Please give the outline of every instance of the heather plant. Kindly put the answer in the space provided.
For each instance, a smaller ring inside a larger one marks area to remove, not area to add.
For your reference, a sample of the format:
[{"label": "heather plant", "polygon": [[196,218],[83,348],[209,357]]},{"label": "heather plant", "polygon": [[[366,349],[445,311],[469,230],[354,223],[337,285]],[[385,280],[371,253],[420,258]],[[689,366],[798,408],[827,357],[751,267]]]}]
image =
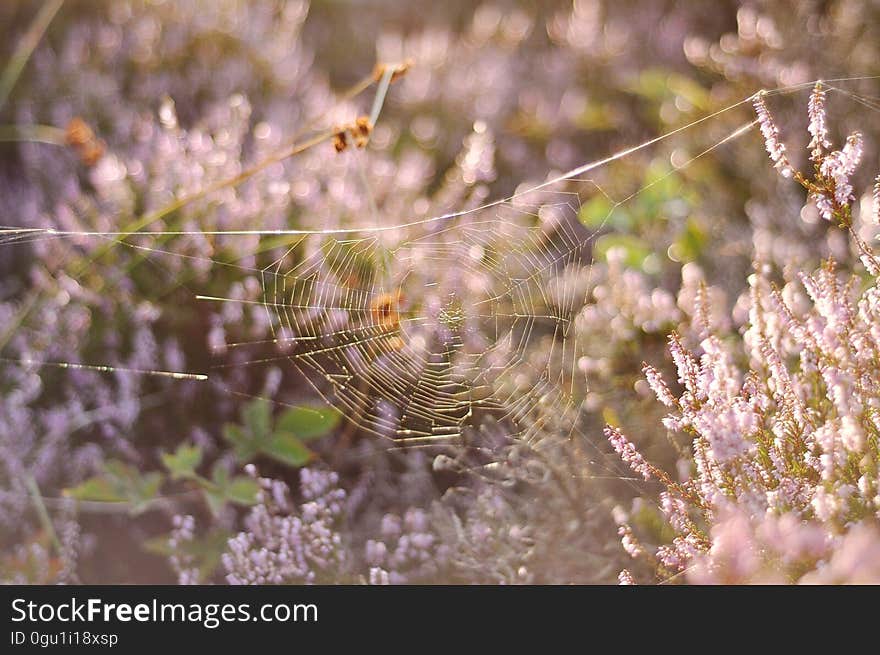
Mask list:
[{"label": "heather plant", "polygon": [[[689,441],[676,440],[681,455],[675,475],[652,465],[618,427],[607,426],[604,432],[617,454],[638,474],[663,486],[655,509],[641,501],[629,512],[619,507],[616,512],[623,546],[631,556],[647,561],[661,580],[682,576],[696,582],[877,582],[876,543],[880,505],[878,490],[878,313],[877,262],[873,253],[853,230],[867,276],[841,275],[831,259],[813,273],[800,272],[776,285],[762,269],[751,276],[741,341],[716,331],[706,333],[696,349],[687,348],[678,334],[672,333],[668,345],[681,391],[674,393],[657,368],[644,364],[645,380],[669,412],[662,424],[673,435],[684,435]],[[823,85],[819,82],[809,100],[810,159],[816,173],[812,180],[793,168],[763,93],[755,96],[755,108],[770,159],[783,176],[801,182],[824,218],[852,231],[854,195],[850,180],[862,156],[862,136],[852,133],[840,150],[830,151]],[[639,524],[653,529],[648,542],[637,534]],[[621,582],[633,582],[632,572],[623,571]]]},{"label": "heather plant", "polygon": [[302,468],[300,481],[303,500],[295,512],[291,506],[288,487],[282,482],[265,478],[259,479],[261,489],[257,505],[249,512],[244,522],[246,530],[231,539],[222,558],[223,565],[227,572],[227,581],[232,584],[263,584],[337,582],[344,580],[346,561],[346,552],[337,526],[347,493],[337,486],[338,478],[336,474]]}]

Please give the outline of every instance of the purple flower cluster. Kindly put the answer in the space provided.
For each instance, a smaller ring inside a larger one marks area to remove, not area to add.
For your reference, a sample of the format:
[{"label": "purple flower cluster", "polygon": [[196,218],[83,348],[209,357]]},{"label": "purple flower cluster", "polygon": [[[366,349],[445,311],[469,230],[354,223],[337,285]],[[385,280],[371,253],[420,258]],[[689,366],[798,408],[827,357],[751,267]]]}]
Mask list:
[{"label": "purple flower cluster", "polygon": [[369,566],[369,583],[374,584],[410,584],[438,579],[448,560],[448,547],[441,542],[432,525],[431,516],[422,509],[409,509],[402,518],[394,514],[386,514],[381,521],[380,538],[376,540],[368,540],[365,546],[365,560]]},{"label": "purple flower cluster", "polygon": [[346,497],[345,491],[338,487],[338,477],[335,473],[303,468],[300,472],[300,489],[303,500],[294,511],[288,487],[282,482],[265,478],[259,479],[261,490],[257,505],[249,511],[244,523],[246,530],[231,539],[222,558],[229,584],[308,584],[324,581],[339,581],[346,562],[346,554],[337,527]]},{"label": "purple flower cluster", "polygon": [[194,517],[190,515],[175,515],[172,522],[173,528],[169,536],[168,545],[170,551],[169,564],[177,576],[179,585],[191,585],[200,583],[200,572],[196,566],[194,557],[186,552],[185,545],[194,541],[196,526]]}]

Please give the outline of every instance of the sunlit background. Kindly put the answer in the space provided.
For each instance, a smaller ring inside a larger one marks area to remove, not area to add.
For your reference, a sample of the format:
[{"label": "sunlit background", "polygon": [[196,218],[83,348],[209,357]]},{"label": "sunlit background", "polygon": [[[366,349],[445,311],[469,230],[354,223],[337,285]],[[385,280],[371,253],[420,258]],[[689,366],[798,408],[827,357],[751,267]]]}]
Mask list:
[{"label": "sunlit background", "polygon": [[[646,481],[619,457],[602,427],[619,426],[649,460],[683,484],[692,475],[694,426],[672,425],[641,370],[644,361],[662,371],[676,395],[682,391],[666,338],[675,331],[699,357],[710,332],[732,349],[736,367],[762,374],[741,335],[756,321],[756,294],[777,285],[798,316],[813,306],[796,279],[829,257],[870,286],[855,240],[874,241],[872,186],[877,167],[880,7],[876,2],[570,2],[146,1],[21,1],[0,3],[0,578],[20,582],[616,583],[621,569],[641,582],[794,581],[842,551],[839,569],[856,557],[870,568],[826,582],[865,580],[880,573],[877,533],[866,532],[877,518],[877,378],[866,374],[861,449],[838,456],[841,480],[792,464],[768,485],[768,494],[802,481],[773,524],[749,527],[765,510],[730,492],[747,517],[716,524],[723,502],[685,526],[663,479]],[[829,80],[828,125],[835,148],[857,128],[866,142],[862,167],[852,175],[854,234],[822,218],[800,185],[773,172],[749,98],[762,88],[796,167],[811,173],[807,106],[815,80]],[[699,562],[714,544],[777,548],[798,537],[799,561]],[[844,419],[827,376],[806,413],[814,426]],[[819,366],[778,335],[781,359],[800,372]],[[824,516],[811,501],[824,483],[843,506]],[[878,339],[877,316],[866,308],[864,333]],[[841,542],[855,524],[860,542]]]}]

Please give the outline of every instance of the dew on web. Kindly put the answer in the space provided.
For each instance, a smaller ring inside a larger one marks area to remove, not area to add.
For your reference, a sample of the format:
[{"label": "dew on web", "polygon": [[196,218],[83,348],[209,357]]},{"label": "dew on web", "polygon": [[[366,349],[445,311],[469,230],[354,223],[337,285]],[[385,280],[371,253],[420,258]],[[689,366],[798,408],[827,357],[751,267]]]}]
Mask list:
[{"label": "dew on web", "polygon": [[496,206],[440,221],[429,221],[397,229],[392,240],[368,234],[317,234],[300,237],[275,263],[261,270],[262,304],[274,337],[267,352],[266,344],[239,344],[254,351],[247,356],[251,365],[276,365],[280,361],[290,361],[325,396],[361,429],[380,436],[411,443],[454,439],[489,415],[517,426],[527,421],[536,403],[560,402],[575,390],[576,350],[570,338],[576,312],[584,305],[584,290],[559,281],[568,270],[588,267],[590,233],[577,222],[578,197],[568,192],[543,191],[531,202]]}]

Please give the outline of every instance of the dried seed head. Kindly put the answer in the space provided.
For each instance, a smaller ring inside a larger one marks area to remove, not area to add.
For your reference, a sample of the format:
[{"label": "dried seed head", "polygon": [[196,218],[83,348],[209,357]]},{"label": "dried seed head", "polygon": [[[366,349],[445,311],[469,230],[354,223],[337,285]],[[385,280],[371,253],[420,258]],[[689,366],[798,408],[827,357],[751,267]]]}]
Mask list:
[{"label": "dried seed head", "polygon": [[82,118],[78,117],[73,117],[66,126],[65,135],[66,143],[71,146],[75,147],[79,147],[87,144],[95,138],[94,132]]},{"label": "dried seed head", "polygon": [[104,154],[106,149],[104,142],[96,139],[85,144],[78,149],[80,160],[86,166],[90,167],[95,166]]},{"label": "dried seed head", "polygon": [[366,116],[361,116],[356,119],[355,126],[358,133],[364,136],[369,136],[372,131],[372,126],[368,117]]},{"label": "dried seed head", "polygon": [[391,64],[377,63],[374,68],[373,73],[373,77],[377,82],[382,78],[388,68],[392,68],[392,75],[390,81],[394,82],[407,73],[409,69],[413,66],[413,59],[407,59],[396,64]]},{"label": "dried seed head", "polygon": [[362,116],[357,118],[354,125],[349,129],[352,133],[356,147],[361,148],[365,147],[367,144],[372,131],[372,125],[368,117]]},{"label": "dried seed head", "polygon": [[343,152],[348,147],[347,135],[346,130],[343,129],[335,133],[333,139],[333,145],[337,153]]},{"label": "dried seed head", "polygon": [[72,147],[76,152],[83,164],[90,167],[95,165],[99,161],[106,151],[106,144],[101,140],[97,138],[94,132],[88,124],[81,118],[75,117],[68,124],[65,130],[65,137],[66,143]]}]

